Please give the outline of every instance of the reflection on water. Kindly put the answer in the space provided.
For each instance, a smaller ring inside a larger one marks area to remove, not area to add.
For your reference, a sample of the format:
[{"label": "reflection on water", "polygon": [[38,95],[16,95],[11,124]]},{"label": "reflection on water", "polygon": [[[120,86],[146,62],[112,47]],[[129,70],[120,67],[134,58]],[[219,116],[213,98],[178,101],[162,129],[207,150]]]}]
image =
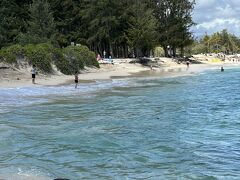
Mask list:
[{"label": "reflection on water", "polygon": [[240,88],[239,82],[240,72],[236,69],[220,73],[214,71],[195,76],[161,79],[156,77],[116,79],[112,81],[100,81],[96,83],[83,84],[76,92],[73,87],[66,86],[56,87],[5,89],[0,89],[0,174],[11,174],[16,175],[27,174],[50,179],[61,177],[72,179],[174,179],[195,179],[208,178],[212,179],[239,178],[240,161],[240,114],[238,110],[240,97],[238,92]]}]

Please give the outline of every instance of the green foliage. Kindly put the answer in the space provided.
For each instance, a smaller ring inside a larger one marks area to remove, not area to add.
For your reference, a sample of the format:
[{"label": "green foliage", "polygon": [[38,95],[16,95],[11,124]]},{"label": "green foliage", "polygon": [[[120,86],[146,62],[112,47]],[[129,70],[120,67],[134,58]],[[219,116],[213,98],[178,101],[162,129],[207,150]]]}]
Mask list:
[{"label": "green foliage", "polygon": [[[209,36],[206,34],[200,41],[200,43],[196,43],[194,44],[200,47],[201,47],[201,53],[206,52],[204,53],[208,53],[210,50],[210,40],[211,40]],[[197,46],[196,49],[199,49]],[[195,51],[197,52],[200,50]]]},{"label": "green foliage", "polygon": [[158,31],[160,35],[159,42],[164,48],[166,53],[167,46],[171,47],[173,51],[174,56],[176,52],[176,48],[181,48],[183,51],[183,47],[187,46],[193,43],[192,38],[192,34],[190,31],[190,27],[194,25],[195,24],[192,20],[192,12],[194,8],[195,1],[185,0],[157,0],[155,11],[156,18],[158,19]]},{"label": "green foliage", "polygon": [[[194,24],[191,17],[194,4],[194,0],[122,0],[118,1],[108,0],[83,0],[79,1],[75,0],[17,0],[0,0],[0,47],[8,46],[17,42],[23,45],[45,43],[50,43],[57,47],[66,47],[72,42],[86,45],[93,51],[100,54],[103,58],[103,52],[106,51],[106,56],[119,57],[126,57],[131,53],[130,50],[134,50],[139,52],[143,55],[149,55],[151,50],[158,44],[162,46],[166,53],[166,48],[169,44],[173,49],[180,48],[182,49],[192,43],[192,35],[189,29]],[[233,42],[235,42],[234,37],[232,41],[229,45],[232,49],[236,48]]]},{"label": "green foliage", "polygon": [[[14,43],[16,43],[16,37],[23,28],[24,30],[24,22],[26,17],[27,11],[25,8],[27,6],[25,1],[7,0],[1,0],[0,3],[0,48],[6,46],[8,46]],[[20,5],[21,3],[21,7]]]},{"label": "green foliage", "polygon": [[221,52],[226,53],[236,53],[240,51],[239,46],[240,48],[240,39],[235,36],[235,35],[228,33],[226,29],[225,29],[220,32],[217,32],[211,35],[212,36],[206,35],[201,39],[198,41],[196,41],[192,47],[194,53],[217,53]]},{"label": "green foliage", "polygon": [[191,49],[192,54],[196,54],[207,53],[208,52],[204,44],[196,42],[196,44],[195,42]]},{"label": "green foliage", "polygon": [[156,47],[154,50],[154,56],[159,57],[166,55],[164,53],[164,49],[161,47]]},{"label": "green foliage", "polygon": [[51,64],[52,60],[51,48],[45,44],[32,45],[30,44],[31,45],[26,45],[24,48],[24,53],[29,64],[32,65],[36,65],[36,66],[39,70],[43,72],[50,73],[52,72],[52,68]]},{"label": "green foliage", "polygon": [[21,56],[23,56],[23,47],[19,45],[13,45],[11,46],[2,48],[0,51],[0,58],[6,63],[12,64],[16,64],[17,62],[17,58]]},{"label": "green foliage", "polygon": [[121,14],[125,12],[123,10],[122,8],[127,6],[121,6],[123,5],[125,0],[123,1],[101,0],[86,0],[83,2],[85,2],[83,7],[80,12],[81,13],[82,21],[85,25],[81,27],[83,28],[87,28],[88,30],[86,36],[86,41],[88,45],[92,45],[103,57],[102,51],[106,51],[108,56],[113,50],[112,44],[113,45],[119,42],[120,41],[119,36],[123,37],[123,30],[121,26],[125,25],[124,24],[120,24],[122,18]]},{"label": "green foliage", "polygon": [[70,62],[64,55],[62,49],[55,48],[53,52],[52,57],[54,63],[59,71],[63,73],[63,74],[70,75],[74,73],[74,70],[70,63]]},{"label": "green foliage", "polygon": [[147,53],[152,49],[153,49],[157,42],[157,38],[156,26],[157,22],[155,16],[154,18],[152,9],[148,8],[146,3],[145,3],[141,0],[142,1],[139,0],[138,3],[134,4],[129,7],[133,10],[132,15],[129,20],[129,28],[126,33],[127,33],[127,36],[128,42],[131,48],[135,48],[137,49],[136,54],[138,56],[145,56],[149,55]]},{"label": "green foliage", "polygon": [[38,45],[29,44],[23,47],[20,45],[15,45],[3,48],[0,51],[0,59],[4,62],[10,64],[18,64],[17,60],[20,56],[27,61],[29,65],[35,65],[41,72],[46,73],[50,73],[53,71],[52,66],[53,62],[57,66],[58,70],[65,74],[73,74],[86,66],[90,67],[93,66],[99,68],[99,65],[95,57],[95,53],[91,51],[85,46],[69,46],[63,49],[57,48],[50,44],[47,43],[37,44]]},{"label": "green foliage", "polygon": [[95,56],[94,52],[90,51],[86,46],[68,46],[62,50],[60,49],[54,49],[53,54],[53,60],[57,67],[62,73],[70,75],[71,74],[75,74],[75,72],[81,70],[79,69],[84,69],[85,66],[89,66],[89,67],[93,66],[99,68],[99,65],[95,57]]},{"label": "green foliage", "polygon": [[96,59],[95,54],[94,52],[90,51],[88,47],[86,46],[74,46],[74,50],[80,54],[82,61],[84,66],[94,66],[99,68],[99,65]]},{"label": "green foliage", "polygon": [[29,10],[31,19],[28,22],[27,32],[25,33],[20,33],[18,39],[20,43],[25,45],[27,44],[31,44],[46,43],[50,42],[54,44],[56,32],[55,27],[55,23],[53,17],[53,16],[50,10],[50,6],[46,0],[33,0],[33,2],[31,5]]},{"label": "green foliage", "polygon": [[50,3],[56,25],[57,32],[56,39],[60,47],[64,47],[68,46],[71,42],[75,42],[82,43],[81,41],[79,42],[78,40],[84,37],[84,39],[87,38],[83,35],[88,32],[85,24],[82,23],[82,18],[79,12],[83,9],[82,5],[84,2],[84,0],[80,1],[64,0],[66,1],[58,0],[50,0],[52,1],[47,1]]},{"label": "green foliage", "polygon": [[72,74],[76,71],[80,71],[79,70],[84,68],[83,60],[80,55],[76,50],[74,46],[69,46],[65,48],[64,47],[63,52],[65,57],[68,61],[68,66],[69,66],[71,70],[71,74]]},{"label": "green foliage", "polygon": [[89,50],[86,46],[69,46],[65,48],[64,48],[62,52],[63,52],[63,57],[61,57],[59,62],[56,63],[57,67],[63,72],[67,74],[73,74],[81,69],[84,69],[85,66],[92,66],[99,67],[99,65],[97,61],[96,62],[95,54]]}]

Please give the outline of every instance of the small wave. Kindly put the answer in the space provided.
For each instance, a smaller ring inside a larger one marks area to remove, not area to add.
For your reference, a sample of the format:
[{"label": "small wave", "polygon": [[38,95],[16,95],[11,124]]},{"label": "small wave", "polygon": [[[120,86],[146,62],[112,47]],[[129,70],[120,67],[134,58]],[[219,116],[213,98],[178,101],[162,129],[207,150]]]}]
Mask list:
[{"label": "small wave", "polygon": [[78,88],[76,90],[73,85],[59,86],[34,87],[11,88],[4,88],[0,89],[0,109],[1,109],[0,113],[4,113],[9,111],[7,110],[12,107],[24,105],[28,105],[47,102],[49,100],[49,96],[67,96],[71,95],[72,96],[82,94],[86,95],[92,93],[103,90],[110,89],[117,86],[128,86],[129,82],[130,81],[120,80],[101,80],[103,81],[98,81],[94,83],[90,83],[80,84]]},{"label": "small wave", "polygon": [[50,175],[46,174],[45,174],[39,170],[31,168],[30,170],[25,170],[21,168],[16,168],[18,169],[11,167],[13,168],[5,169],[3,170],[8,171],[14,171],[16,172],[3,173],[2,174],[0,170],[0,179],[9,180],[15,179],[18,180],[51,180],[54,178],[50,178]]}]

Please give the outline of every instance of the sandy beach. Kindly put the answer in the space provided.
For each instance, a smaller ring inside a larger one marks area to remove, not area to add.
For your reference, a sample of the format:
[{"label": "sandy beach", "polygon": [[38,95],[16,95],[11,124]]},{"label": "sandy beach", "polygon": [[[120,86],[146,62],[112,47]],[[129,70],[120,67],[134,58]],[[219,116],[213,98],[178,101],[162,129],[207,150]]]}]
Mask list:
[{"label": "sandy beach", "polygon": [[[190,64],[190,67],[188,69],[185,63],[177,63],[175,59],[169,58],[158,58],[158,62],[154,62],[159,66],[152,66],[152,70],[150,66],[144,66],[138,63],[129,63],[134,59],[113,59],[113,64],[100,64],[100,69],[92,68],[88,68],[84,70],[79,74],[79,78],[80,82],[86,82],[98,80],[110,79],[116,77],[123,77],[132,75],[141,72],[149,72],[146,74],[162,77],[171,77],[176,76],[191,75],[203,71],[207,69],[220,69],[222,65],[226,68],[230,66],[239,66],[240,64],[237,60],[233,61],[229,59],[225,61],[226,62],[213,60],[214,57],[211,57],[203,55],[199,55],[194,57],[195,61],[200,62],[196,64]],[[9,67],[5,65],[1,64],[0,75],[0,87],[5,88],[41,86],[53,86],[67,84],[74,84],[74,76],[65,75],[56,70],[56,67],[54,73],[50,75],[42,74],[38,74],[36,78],[36,84],[32,84],[31,73],[30,74],[31,69],[30,67],[26,68],[22,68],[18,69]]]}]

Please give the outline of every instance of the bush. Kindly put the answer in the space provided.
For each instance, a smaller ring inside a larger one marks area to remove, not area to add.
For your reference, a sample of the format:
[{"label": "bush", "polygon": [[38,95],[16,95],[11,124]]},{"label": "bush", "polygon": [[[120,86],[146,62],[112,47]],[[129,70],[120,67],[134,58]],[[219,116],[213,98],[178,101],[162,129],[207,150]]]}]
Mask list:
[{"label": "bush", "polygon": [[29,64],[32,65],[34,64],[40,71],[48,73],[51,73],[52,71],[51,61],[52,57],[51,50],[52,52],[52,47],[51,45],[43,44],[33,45],[29,44],[31,45],[26,45],[24,48],[24,53]]},{"label": "bush", "polygon": [[154,49],[154,53],[155,57],[160,57],[165,56],[165,53],[163,48],[159,46]]},{"label": "bush", "polygon": [[89,50],[86,46],[69,46],[63,49],[57,48],[47,43],[37,44],[38,45],[29,44],[23,47],[19,45],[15,45],[8,47],[0,49],[0,59],[7,63],[14,64],[12,63],[17,63],[17,59],[20,55],[27,61],[29,65],[35,65],[42,72],[47,73],[51,73],[53,70],[51,64],[54,63],[60,71],[64,74],[69,74],[67,75],[73,74],[86,66],[94,66],[99,68],[99,64],[95,58],[95,54]]},{"label": "bush", "polygon": [[65,57],[63,54],[62,50],[60,49],[54,49],[53,56],[52,55],[53,60],[59,71],[60,71],[64,74],[70,75],[74,73],[74,69],[73,71],[72,69],[69,62]]},{"label": "bush", "polygon": [[76,72],[74,71],[79,71],[79,70],[84,68],[84,64],[83,64],[81,56],[76,50],[74,46],[69,46],[63,49],[64,58],[67,60],[68,63],[68,66],[71,70],[71,74],[73,74]]},{"label": "bush", "polygon": [[11,64],[17,64],[17,58],[23,56],[24,51],[22,46],[21,46],[17,44],[18,45],[14,45],[7,47],[5,47],[0,50],[0,57],[3,61],[4,62]]},{"label": "bush", "polygon": [[[69,46],[65,48],[64,48],[62,52],[63,52],[63,58],[59,61],[61,62],[56,63],[57,67],[62,71],[63,70],[65,71],[62,73],[73,74],[76,72],[74,71],[79,71],[80,69],[84,69],[85,66],[94,66],[99,68],[99,65],[97,61],[96,62],[95,54],[89,50],[86,46]],[[64,67],[62,67],[66,64],[68,64]],[[61,70],[60,68],[61,66]],[[62,63],[64,64],[61,64]],[[67,67],[69,68],[66,68]]]},{"label": "bush", "polygon": [[83,66],[94,66],[99,68],[99,64],[96,59],[95,54],[94,52],[90,51],[88,47],[86,46],[76,46],[75,49],[81,56],[83,64],[85,65]]}]

